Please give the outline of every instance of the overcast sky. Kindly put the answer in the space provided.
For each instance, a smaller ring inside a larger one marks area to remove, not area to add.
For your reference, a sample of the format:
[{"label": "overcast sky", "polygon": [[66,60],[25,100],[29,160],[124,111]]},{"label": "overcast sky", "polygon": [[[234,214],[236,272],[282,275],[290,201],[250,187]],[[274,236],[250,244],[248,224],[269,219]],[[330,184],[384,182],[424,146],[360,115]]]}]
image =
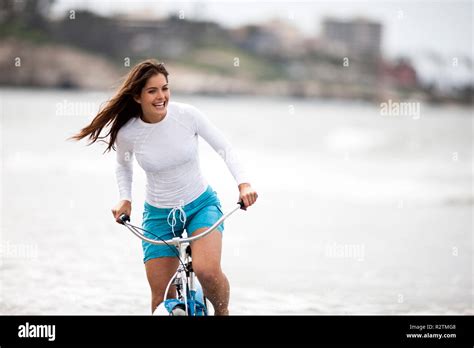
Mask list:
[{"label": "overcast sky", "polygon": [[197,18],[215,21],[224,26],[233,27],[250,23],[258,23],[275,18],[283,19],[295,25],[307,36],[316,36],[321,32],[320,24],[322,19],[327,16],[343,18],[363,17],[379,21],[384,25],[383,48],[385,54],[391,57],[401,55],[416,56],[428,51],[434,51],[446,57],[465,56],[473,57],[473,43],[472,23],[474,14],[472,0],[448,0],[440,1],[418,0],[404,0],[388,1],[366,0],[342,1],[338,0],[312,1],[252,1],[248,0],[218,1],[174,1],[152,0],[141,1],[107,0],[94,1],[90,0],[57,0],[53,10],[55,14],[61,14],[70,9],[89,9],[104,15],[119,14],[147,15],[161,17],[173,13],[178,14],[181,9],[185,17],[190,19]]}]

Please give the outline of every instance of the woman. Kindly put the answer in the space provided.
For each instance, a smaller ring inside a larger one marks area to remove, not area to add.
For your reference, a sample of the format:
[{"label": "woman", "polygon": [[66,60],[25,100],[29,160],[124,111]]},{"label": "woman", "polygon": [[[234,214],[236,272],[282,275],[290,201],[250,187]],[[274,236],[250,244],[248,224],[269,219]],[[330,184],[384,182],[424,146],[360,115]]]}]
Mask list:
[{"label": "woman", "polygon": [[[164,65],[148,59],[134,67],[117,93],[89,124],[72,138],[78,140],[88,137],[91,143],[108,138],[106,152],[116,148],[117,154],[116,174],[121,201],[111,210],[117,223],[121,214],[131,215],[132,203],[132,161],[134,156],[146,173],[147,179],[146,197],[143,218],[143,228],[165,240],[181,234],[185,228],[189,236],[200,234],[215,223],[222,215],[219,198],[201,175],[198,152],[198,135],[204,138],[224,159],[238,186],[240,197],[246,207],[253,205],[258,195],[252,188],[241,165],[234,153],[230,144],[199,110],[188,104],[170,102],[170,92],[168,84],[168,73]],[[220,266],[223,223],[217,229],[205,237],[192,243],[193,268],[202,285],[205,295],[213,305],[216,315],[228,315],[229,283]],[[146,271],[152,294],[152,313],[163,300],[165,288],[178,266],[176,255],[168,246],[159,246],[143,242],[144,260]],[[100,135],[105,127],[110,127],[104,137]]]}]

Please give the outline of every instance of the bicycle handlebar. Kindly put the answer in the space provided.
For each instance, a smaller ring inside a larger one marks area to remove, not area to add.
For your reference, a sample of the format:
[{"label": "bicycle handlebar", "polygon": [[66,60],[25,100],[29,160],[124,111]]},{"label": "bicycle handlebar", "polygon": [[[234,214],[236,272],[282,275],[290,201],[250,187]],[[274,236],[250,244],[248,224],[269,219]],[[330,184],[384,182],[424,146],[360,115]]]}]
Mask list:
[{"label": "bicycle handlebar", "polygon": [[168,240],[159,240],[151,239],[146,237],[141,233],[136,230],[137,227],[130,224],[130,217],[125,214],[120,215],[119,219],[120,219],[122,224],[128,228],[133,234],[144,241],[148,242],[152,244],[159,245],[171,244],[177,246],[183,243],[190,242],[197,240],[204,237],[217,227],[226,219],[236,211],[240,209],[245,210],[246,209],[242,201],[240,201],[235,208],[225,214],[219,219],[210,227],[205,231],[197,236],[184,238],[178,237]]}]

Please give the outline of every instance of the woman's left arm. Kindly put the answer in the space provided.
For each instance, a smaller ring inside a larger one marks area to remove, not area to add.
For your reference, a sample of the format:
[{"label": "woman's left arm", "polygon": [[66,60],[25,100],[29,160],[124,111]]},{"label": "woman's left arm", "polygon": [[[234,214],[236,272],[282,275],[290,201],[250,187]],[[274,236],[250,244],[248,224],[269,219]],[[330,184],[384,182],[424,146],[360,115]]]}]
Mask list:
[{"label": "woman's left arm", "polygon": [[192,107],[193,114],[196,121],[196,131],[223,159],[238,185],[240,200],[241,198],[246,208],[254,204],[258,196],[256,192],[250,185],[246,170],[239,159],[237,154],[230,143],[217,127],[216,127],[209,121],[205,115],[196,108]]}]

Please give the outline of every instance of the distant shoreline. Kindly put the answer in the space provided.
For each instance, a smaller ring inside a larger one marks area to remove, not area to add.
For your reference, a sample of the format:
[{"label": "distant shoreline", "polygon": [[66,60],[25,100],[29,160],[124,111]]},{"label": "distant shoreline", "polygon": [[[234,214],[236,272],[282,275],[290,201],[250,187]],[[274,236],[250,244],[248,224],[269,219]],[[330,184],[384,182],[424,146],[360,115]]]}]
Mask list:
[{"label": "distant shoreline", "polygon": [[[69,90],[113,91],[118,88],[123,78],[131,67],[120,67],[117,62],[106,57],[63,45],[49,43],[40,45],[25,41],[8,39],[0,42],[0,86],[8,87],[53,88]],[[173,90],[177,93],[196,95],[225,96],[229,95],[283,97],[332,99],[337,100],[363,100],[376,103],[392,100],[415,100],[419,102],[472,105],[472,101],[462,103],[453,98],[431,96],[421,91],[401,93],[392,88],[386,87],[375,88],[369,85],[345,84],[340,82],[328,83],[312,80],[252,80],[247,74],[228,76],[173,62],[167,63]]]},{"label": "distant shoreline", "polygon": [[[335,98],[308,97],[304,98],[287,95],[280,96],[276,95],[235,94],[227,94],[221,93],[216,94],[196,92],[192,93],[177,91],[173,91],[173,98],[182,98],[205,97],[223,99],[239,99],[244,98],[267,99],[272,100],[277,99],[280,101],[285,100],[291,103],[298,102],[312,102],[319,105],[324,104],[330,105],[335,104],[362,105],[370,106],[378,109],[382,109],[381,103],[388,103],[388,100],[382,101],[375,101],[360,99],[341,99]],[[0,85],[0,97],[2,97],[2,93],[18,91],[30,91],[42,93],[54,92],[59,93],[75,93],[73,92],[105,94],[104,104],[108,97],[112,97],[116,89],[79,88],[71,89],[53,87],[31,86],[18,86]],[[472,105],[457,103],[445,103],[439,104],[427,102],[426,106],[440,108],[453,108],[463,110],[472,109]],[[393,115],[385,117],[395,117]]]}]

